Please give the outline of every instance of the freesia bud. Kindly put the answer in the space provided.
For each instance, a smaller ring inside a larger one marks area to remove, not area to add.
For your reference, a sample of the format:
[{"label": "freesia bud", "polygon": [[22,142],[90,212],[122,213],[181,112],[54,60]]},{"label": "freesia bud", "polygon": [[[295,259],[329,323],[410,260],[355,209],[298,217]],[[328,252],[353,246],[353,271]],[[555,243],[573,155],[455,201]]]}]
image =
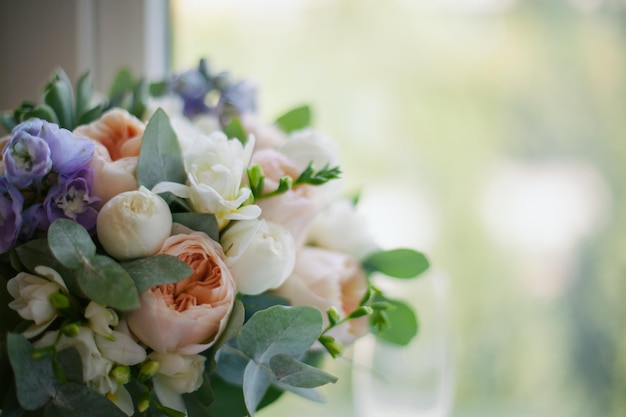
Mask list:
[{"label": "freesia bud", "polygon": [[146,381],[151,378],[158,373],[160,368],[160,364],[158,361],[150,360],[141,365],[141,366],[138,378],[141,381]]},{"label": "freesia bud", "polygon": [[63,326],[62,330],[63,334],[69,337],[77,337],[80,332],[80,327],[78,323],[72,323],[64,326]]},{"label": "freesia bud", "polygon": [[97,220],[97,232],[101,243],[108,254],[119,260],[127,260],[145,257],[155,254],[161,247],[166,238],[170,235],[172,223],[171,213],[167,204],[161,197],[142,186],[139,190],[121,193],[111,199],[102,207]]},{"label": "freesia bud", "polygon": [[116,382],[123,385],[127,384],[130,380],[131,375],[129,367],[124,365],[119,365],[111,370],[110,375]]},{"label": "freesia bud", "polygon": [[66,309],[70,307],[70,303],[69,298],[65,295],[59,292],[54,292],[56,293],[52,293],[49,297],[50,302],[55,309],[61,311]]},{"label": "freesia bud", "polygon": [[326,349],[331,355],[334,358],[342,354],[344,349],[343,344],[339,341],[331,336],[325,335],[319,337],[319,341]]}]

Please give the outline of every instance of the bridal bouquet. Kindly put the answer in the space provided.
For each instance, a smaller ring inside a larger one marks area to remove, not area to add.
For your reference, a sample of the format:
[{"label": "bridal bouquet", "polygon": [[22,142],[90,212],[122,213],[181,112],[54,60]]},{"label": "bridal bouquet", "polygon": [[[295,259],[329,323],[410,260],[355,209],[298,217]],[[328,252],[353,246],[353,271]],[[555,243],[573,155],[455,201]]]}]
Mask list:
[{"label": "bridal bouquet", "polygon": [[47,84],[40,103],[25,103],[0,117],[7,134],[0,138],[0,403],[1,416],[154,416],[231,417],[250,416],[288,391],[319,402],[323,398],[315,388],[337,380],[321,368],[320,358],[342,356],[344,347],[370,331],[389,343],[406,344],[418,332],[415,315],[405,302],[388,298],[373,284],[373,275],[412,279],[429,267],[425,256],[411,249],[382,250],[374,243],[356,212],[357,198],[341,196],[339,155],[331,139],[311,127],[311,110],[306,105],[287,112],[272,123],[263,123],[256,112],[256,91],[252,82],[232,80],[227,73],[211,73],[203,60],[197,68],[151,84],[121,70],[107,96],[93,93],[88,73],[73,86],[60,69]]}]

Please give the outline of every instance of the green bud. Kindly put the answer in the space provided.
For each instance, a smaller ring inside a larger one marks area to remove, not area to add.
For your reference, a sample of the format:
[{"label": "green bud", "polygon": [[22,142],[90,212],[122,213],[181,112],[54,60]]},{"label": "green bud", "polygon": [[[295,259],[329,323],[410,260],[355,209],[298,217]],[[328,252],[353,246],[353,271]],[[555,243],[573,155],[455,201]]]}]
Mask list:
[{"label": "green bud", "polygon": [[375,294],[375,290],[371,286],[369,287],[368,287],[366,292],[362,298],[359,304],[360,305],[364,305],[370,301],[371,299]]},{"label": "green bud", "polygon": [[373,310],[372,307],[368,306],[361,306],[356,309],[349,314],[347,318],[350,319],[354,319],[372,314]]},{"label": "green bud", "polygon": [[137,408],[140,413],[142,413],[146,411],[149,408],[150,404],[150,400],[147,398],[142,398],[137,404]]},{"label": "green bud", "polygon": [[142,364],[138,377],[138,381],[144,382],[151,378],[159,371],[160,367],[160,363],[156,361],[150,360]]},{"label": "green bud", "polygon": [[63,326],[62,329],[63,334],[69,337],[77,337],[80,332],[80,325],[77,323],[71,323]]},{"label": "green bud", "polygon": [[327,316],[331,325],[333,326],[339,322],[340,320],[340,314],[337,308],[333,306],[328,310],[327,311]]},{"label": "green bud", "polygon": [[342,343],[337,340],[331,336],[325,335],[321,335],[318,339],[322,345],[323,345],[333,358],[335,358],[343,353],[344,348]]},{"label": "green bud", "polygon": [[69,298],[65,295],[59,292],[54,292],[56,293],[52,293],[49,297],[49,300],[52,305],[56,310],[60,310],[61,311],[70,308],[71,304]]},{"label": "green bud", "polygon": [[375,302],[371,304],[370,303],[370,307],[374,310],[381,311],[392,309],[395,307],[390,303],[385,301],[381,301],[379,302]]},{"label": "green bud", "polygon": [[130,380],[131,376],[130,367],[123,365],[119,365],[111,370],[110,375],[115,381],[122,385],[127,384]]}]

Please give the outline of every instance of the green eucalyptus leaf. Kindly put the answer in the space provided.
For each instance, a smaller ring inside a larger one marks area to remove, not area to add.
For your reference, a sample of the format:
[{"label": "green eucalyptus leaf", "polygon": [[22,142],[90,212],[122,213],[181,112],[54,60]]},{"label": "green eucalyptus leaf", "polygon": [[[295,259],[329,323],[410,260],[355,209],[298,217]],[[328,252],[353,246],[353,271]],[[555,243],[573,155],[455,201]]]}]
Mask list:
[{"label": "green eucalyptus leaf", "polygon": [[90,103],[93,91],[93,87],[91,77],[89,72],[85,72],[79,79],[76,85],[76,116],[79,118],[85,113]]},{"label": "green eucalyptus leaf", "polygon": [[243,382],[244,372],[250,360],[250,359],[235,348],[228,344],[228,345],[219,350],[216,356],[218,359],[215,371],[217,375],[230,384],[238,386],[242,386]]},{"label": "green eucalyptus leaf", "polygon": [[155,286],[164,284],[175,283],[184,279],[192,273],[193,269],[185,262],[173,256],[165,254],[159,254],[149,257],[121,263],[121,267],[130,275],[134,282],[138,292],[141,293]]},{"label": "green eucalyptus leaf", "polygon": [[78,268],[85,262],[85,258],[95,254],[96,247],[86,229],[79,224],[68,219],[57,219],[50,226],[48,232],[48,244],[54,256],[65,266],[69,268]]},{"label": "green eucalyptus leaf", "polygon": [[17,395],[19,402],[24,409],[29,410],[35,410],[45,405],[50,400],[51,396],[54,392],[55,379],[52,368],[51,362],[49,357],[37,360],[32,357],[32,346],[24,336],[13,333],[9,333],[7,337],[7,346],[9,359],[14,372],[16,384]]},{"label": "green eucalyptus leaf", "polygon": [[276,388],[293,393],[311,401],[322,403],[325,401],[323,396],[319,392],[314,389],[310,388],[304,388],[285,384],[279,381],[272,383]]},{"label": "green eucalyptus leaf", "polygon": [[[223,355],[233,354],[226,350],[220,351],[220,348],[234,338],[239,335],[242,326],[244,322],[245,309],[241,301],[236,300],[233,306],[233,308],[226,326],[219,338],[206,354],[210,361],[208,367],[208,371],[211,372],[215,371],[218,366],[216,359],[218,350],[220,357],[220,364],[222,364]],[[239,378],[239,383],[242,381]]]},{"label": "green eucalyptus leaf", "polygon": [[276,119],[275,124],[282,130],[287,133],[290,133],[294,131],[303,129],[312,125],[312,113],[311,109],[307,104],[299,107],[292,109]]},{"label": "green eucalyptus leaf", "polygon": [[382,251],[376,252],[368,256],[363,262],[363,267],[366,271],[371,272],[377,271],[389,276],[397,278],[413,278],[426,271],[429,267],[429,262],[425,255],[412,249],[401,248],[387,251]]},{"label": "green eucalyptus leaf", "polygon": [[375,302],[385,302],[390,304],[392,307],[384,311],[387,317],[389,327],[380,332],[376,326],[370,326],[370,331],[379,338],[385,341],[396,345],[403,346],[408,345],[413,338],[417,335],[419,328],[419,324],[414,310],[406,303],[402,301],[387,298],[381,294],[375,296]]},{"label": "green eucalyptus leaf", "polygon": [[146,108],[146,104],[148,97],[148,87],[146,79],[142,79],[133,87],[133,100],[132,107],[129,112],[141,120],[145,112]]},{"label": "green eucalyptus leaf", "polygon": [[229,124],[223,127],[223,131],[230,140],[234,138],[238,140],[245,145],[248,139],[248,135],[243,127],[239,118],[235,117],[230,120]]},{"label": "green eucalyptus leaf", "polygon": [[151,189],[159,182],[166,181],[184,184],[186,180],[186,174],[182,157],[182,152],[175,133],[172,128],[168,117],[164,111],[159,108],[150,119],[145,129],[142,142],[136,173],[139,184]]},{"label": "green eucalyptus leaf", "polygon": [[152,97],[160,97],[164,95],[168,92],[168,83],[165,81],[162,81],[158,82],[154,82],[149,84],[149,95]]},{"label": "green eucalyptus leaf", "polygon": [[[248,416],[244,400],[243,393],[241,386],[237,386],[229,384],[216,375],[212,375],[210,379],[211,386],[213,391],[215,400],[210,405],[209,410],[213,416],[244,417]],[[284,392],[270,386],[259,405],[257,406],[257,410],[267,406],[277,400]]]},{"label": "green eucalyptus leaf", "polygon": [[33,274],[36,267],[40,265],[48,266],[60,274],[63,280],[71,293],[80,296],[84,295],[77,282],[76,276],[73,270],[63,266],[52,253],[46,239],[36,239],[28,242],[16,248],[16,252],[22,264]]},{"label": "green eucalyptus leaf", "polygon": [[281,383],[297,387],[306,388],[312,388],[324,385],[328,383],[335,383],[338,378],[322,370],[302,362],[291,356],[283,354],[277,354],[272,357],[269,363],[272,370]]},{"label": "green eucalyptus leaf", "polygon": [[57,358],[67,379],[67,381],[77,383],[84,383],[83,376],[83,369],[81,357],[77,349],[73,347],[69,347],[62,350],[57,353]]},{"label": "green eucalyptus leaf", "polygon": [[[10,375],[10,379],[5,382],[10,383],[6,396],[0,398],[0,403],[2,407],[1,413],[2,417],[22,417],[26,411],[20,406],[17,396],[15,385],[12,380],[12,375]],[[1,374],[4,376],[9,374]]]},{"label": "green eucalyptus leaf", "polygon": [[55,391],[52,399],[47,405],[44,411],[44,417],[127,417],[125,413],[104,396],[85,385],[70,382],[65,384],[58,384]]},{"label": "green eucalyptus leaf", "polygon": [[59,70],[52,81],[49,82],[44,92],[43,102],[47,105],[51,107],[56,114],[59,122],[59,126],[72,131],[74,127],[73,112],[74,105],[73,100],[73,93],[71,84],[63,71]]},{"label": "green eucalyptus leaf", "polygon": [[273,294],[265,293],[257,295],[241,295],[240,299],[245,307],[245,321],[248,321],[252,315],[258,311],[265,310],[276,305],[289,306],[291,302],[287,299]]},{"label": "green eucalyptus leaf", "polygon": [[139,296],[133,280],[123,267],[112,259],[106,256],[98,255],[91,255],[86,261],[81,269],[77,272],[78,282],[84,294],[90,299],[110,307],[121,310],[132,310],[139,307]]},{"label": "green eucalyptus leaf", "polygon": [[195,231],[200,231],[205,233],[212,239],[217,242],[219,242],[219,231],[216,219],[214,214],[204,213],[174,213],[172,216],[173,222],[181,224]]},{"label": "green eucalyptus leaf", "polygon": [[254,417],[257,408],[272,382],[272,376],[254,361],[250,361],[245,369],[243,379],[243,390],[245,405],[250,417]]},{"label": "green eucalyptus leaf", "polygon": [[255,313],[242,328],[237,343],[240,350],[260,363],[268,363],[270,358],[276,354],[282,353],[297,357],[301,356],[310,348],[320,335],[322,331],[322,314],[318,309],[306,306],[287,307],[283,306],[274,306]]}]

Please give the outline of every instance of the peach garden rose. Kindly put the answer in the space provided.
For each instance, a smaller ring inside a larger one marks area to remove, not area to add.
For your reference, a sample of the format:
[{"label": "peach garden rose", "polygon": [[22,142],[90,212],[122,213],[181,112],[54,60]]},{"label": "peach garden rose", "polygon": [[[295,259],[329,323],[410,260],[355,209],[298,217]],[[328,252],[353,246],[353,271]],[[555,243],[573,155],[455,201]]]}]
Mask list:
[{"label": "peach garden rose", "polygon": [[76,135],[89,138],[96,143],[94,155],[91,162],[91,167],[94,172],[94,194],[101,199],[102,205],[118,193],[137,189],[138,185],[135,175],[138,157],[141,146],[141,141],[145,126],[142,122],[123,109],[115,108],[103,114],[101,118],[89,124],[77,127],[74,131]]},{"label": "peach garden rose", "polygon": [[192,267],[194,272],[188,277],[176,283],[157,286],[140,295],[141,307],[127,315],[128,326],[138,339],[157,352],[163,353],[174,352],[187,355],[200,353],[212,345],[226,326],[236,295],[236,286],[232,274],[226,265],[221,247],[202,232],[190,232],[171,236],[165,242],[160,252],[178,257]]}]

